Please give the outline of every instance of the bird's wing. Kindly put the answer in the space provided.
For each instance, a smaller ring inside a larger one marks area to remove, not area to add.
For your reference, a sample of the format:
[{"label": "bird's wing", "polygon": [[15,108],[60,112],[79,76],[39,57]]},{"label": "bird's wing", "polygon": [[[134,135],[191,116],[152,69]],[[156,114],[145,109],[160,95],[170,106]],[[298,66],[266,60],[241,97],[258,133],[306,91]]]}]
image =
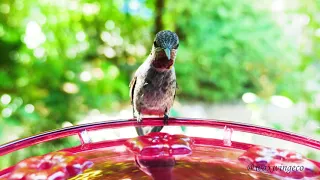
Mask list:
[{"label": "bird's wing", "polygon": [[135,89],[136,82],[137,76],[134,76],[131,81],[129,85],[130,89],[130,94],[131,104],[133,104],[134,89]]},{"label": "bird's wing", "polygon": [[178,88],[179,90],[179,87],[177,81],[176,82],[176,88],[175,89],[173,101],[174,101],[176,96],[177,90]]}]

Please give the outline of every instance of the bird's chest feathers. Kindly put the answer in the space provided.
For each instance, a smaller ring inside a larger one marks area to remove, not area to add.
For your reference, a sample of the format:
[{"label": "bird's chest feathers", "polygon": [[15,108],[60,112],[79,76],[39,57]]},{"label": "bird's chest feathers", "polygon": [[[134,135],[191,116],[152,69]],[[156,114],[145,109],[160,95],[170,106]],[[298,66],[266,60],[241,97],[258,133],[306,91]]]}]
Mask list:
[{"label": "bird's chest feathers", "polygon": [[153,71],[149,71],[149,72],[146,79],[145,80],[142,88],[143,90],[142,100],[144,105],[151,108],[163,107],[168,106],[168,102],[170,104],[173,99],[174,94],[175,90],[175,76],[171,73],[173,72],[168,72],[158,73]]},{"label": "bird's chest feathers", "polygon": [[144,92],[145,96],[147,94],[151,96],[159,97],[160,98],[164,95],[168,93],[167,91],[168,91],[172,88],[173,82],[174,79],[172,77],[164,76],[152,76],[151,74],[151,77],[146,78],[143,85]]}]

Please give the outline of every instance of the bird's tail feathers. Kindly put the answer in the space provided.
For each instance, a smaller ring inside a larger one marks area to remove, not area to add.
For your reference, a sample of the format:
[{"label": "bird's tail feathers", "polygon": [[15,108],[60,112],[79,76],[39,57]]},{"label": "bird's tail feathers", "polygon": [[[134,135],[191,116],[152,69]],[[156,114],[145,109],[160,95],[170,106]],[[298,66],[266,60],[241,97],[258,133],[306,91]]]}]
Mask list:
[{"label": "bird's tail feathers", "polygon": [[152,132],[160,132],[163,128],[163,126],[156,126],[152,128],[151,131]]}]

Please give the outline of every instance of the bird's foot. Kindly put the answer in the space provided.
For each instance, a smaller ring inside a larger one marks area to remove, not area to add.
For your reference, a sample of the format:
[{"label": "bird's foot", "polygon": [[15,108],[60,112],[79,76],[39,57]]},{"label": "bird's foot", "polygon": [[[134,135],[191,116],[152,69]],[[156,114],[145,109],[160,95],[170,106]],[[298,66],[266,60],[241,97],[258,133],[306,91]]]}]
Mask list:
[{"label": "bird's foot", "polygon": [[163,121],[164,125],[168,125],[169,116],[166,114],[164,116],[164,120]]},{"label": "bird's foot", "polygon": [[142,122],[142,117],[140,116],[137,117],[137,121],[140,125]]},{"label": "bird's foot", "polygon": [[[140,125],[136,126],[135,128],[138,135],[139,136],[143,136],[145,134],[143,129],[144,128],[140,127]],[[137,123],[140,124],[142,123],[142,117],[140,114],[135,118],[137,119]]]}]

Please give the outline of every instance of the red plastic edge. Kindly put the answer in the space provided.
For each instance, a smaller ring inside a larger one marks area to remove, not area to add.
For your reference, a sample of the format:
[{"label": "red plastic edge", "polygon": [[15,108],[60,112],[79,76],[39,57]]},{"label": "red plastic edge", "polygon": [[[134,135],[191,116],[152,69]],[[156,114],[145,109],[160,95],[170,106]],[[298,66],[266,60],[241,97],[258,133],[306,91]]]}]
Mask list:
[{"label": "red plastic edge", "polygon": [[[85,130],[88,131],[92,131],[111,128],[117,128],[133,126],[156,126],[163,125],[163,118],[145,118],[142,123],[143,124],[138,124],[135,119],[126,120],[108,121],[79,125],[42,133],[37,135],[25,138],[7,143],[0,146],[0,156],[34,145],[44,142],[66,137],[76,135],[80,133]],[[250,133],[280,139],[299,144],[320,150],[320,141],[315,140],[311,138],[298,135],[290,132],[274,130],[274,129],[246,124],[228,121],[215,120],[201,119],[190,119],[174,118],[170,118],[168,125],[171,126],[196,126],[216,128],[222,129],[226,126],[236,131]]]}]

